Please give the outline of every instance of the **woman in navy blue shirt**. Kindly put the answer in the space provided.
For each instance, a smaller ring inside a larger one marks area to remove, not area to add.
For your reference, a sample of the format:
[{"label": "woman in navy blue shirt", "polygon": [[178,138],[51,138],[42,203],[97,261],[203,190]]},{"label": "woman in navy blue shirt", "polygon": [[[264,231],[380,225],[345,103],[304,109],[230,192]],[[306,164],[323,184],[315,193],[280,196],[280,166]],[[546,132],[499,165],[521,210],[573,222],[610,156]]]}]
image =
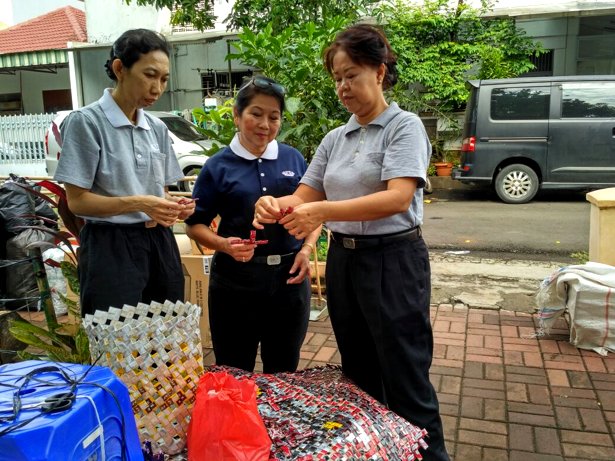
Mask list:
[{"label": "woman in navy blue shirt", "polygon": [[[251,239],[254,204],[262,195],[283,196],[293,193],[307,168],[305,160],[297,150],[275,140],[280,128],[284,106],[284,87],[264,76],[255,76],[238,90],[234,110],[234,119],[238,131],[229,146],[219,151],[206,162],[197,179],[193,195],[198,200],[195,214],[186,221],[188,235],[205,246],[215,250],[211,271],[209,293],[209,317],[216,363],[253,371],[259,342],[264,373],[296,371],[301,346],[307,330],[310,299],[309,257],[321,229],[316,229],[303,242],[294,238],[280,224],[272,223],[257,232]],[[217,235],[208,226],[218,214],[220,218]]]}]

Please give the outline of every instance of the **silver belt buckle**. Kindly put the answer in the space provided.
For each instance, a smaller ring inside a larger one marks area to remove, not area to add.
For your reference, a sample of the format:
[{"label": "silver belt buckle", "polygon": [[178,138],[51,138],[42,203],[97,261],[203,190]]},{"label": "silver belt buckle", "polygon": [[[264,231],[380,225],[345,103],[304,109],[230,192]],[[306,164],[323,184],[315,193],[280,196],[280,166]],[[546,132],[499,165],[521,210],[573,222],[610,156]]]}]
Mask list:
[{"label": "silver belt buckle", "polygon": [[351,249],[355,249],[355,239],[353,238],[344,237],[342,240],[342,244],[344,248]]},{"label": "silver belt buckle", "polygon": [[267,265],[279,265],[281,262],[281,255],[268,255],[267,258]]}]

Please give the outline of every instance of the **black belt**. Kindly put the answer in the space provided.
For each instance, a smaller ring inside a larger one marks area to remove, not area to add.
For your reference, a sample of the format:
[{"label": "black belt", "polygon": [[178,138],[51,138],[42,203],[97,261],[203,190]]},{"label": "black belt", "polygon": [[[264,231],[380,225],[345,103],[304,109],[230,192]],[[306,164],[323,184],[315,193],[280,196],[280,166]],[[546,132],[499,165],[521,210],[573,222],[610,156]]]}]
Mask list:
[{"label": "black belt", "polygon": [[416,240],[422,237],[422,232],[420,226],[416,226],[408,230],[392,234],[374,235],[349,235],[333,232],[331,233],[332,239],[335,243],[342,245],[345,249],[359,249],[375,247],[389,243],[404,240]]},{"label": "black belt", "polygon": [[255,256],[247,262],[251,263],[272,265],[279,265],[285,262],[294,260],[296,253],[290,253],[282,255]]},{"label": "black belt", "polygon": [[132,228],[152,228],[157,227],[158,224],[154,221],[149,221],[133,223],[121,223],[102,221],[86,221],[86,224],[90,224],[94,225],[103,226],[125,227]]}]

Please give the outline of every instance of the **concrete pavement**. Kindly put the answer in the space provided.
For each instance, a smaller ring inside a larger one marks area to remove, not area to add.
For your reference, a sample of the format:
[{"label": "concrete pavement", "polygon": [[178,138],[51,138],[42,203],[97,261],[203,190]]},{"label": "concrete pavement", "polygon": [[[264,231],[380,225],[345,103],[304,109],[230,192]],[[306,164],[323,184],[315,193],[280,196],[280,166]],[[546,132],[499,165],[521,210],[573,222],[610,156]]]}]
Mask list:
[{"label": "concrete pavement", "polygon": [[515,311],[532,312],[535,307],[534,295],[542,280],[560,267],[570,264],[562,261],[535,261],[512,259],[496,259],[492,257],[484,257],[472,252],[438,251],[431,251],[430,255],[432,274],[432,303],[437,304],[447,303],[454,304],[460,303],[470,308],[505,309]]}]

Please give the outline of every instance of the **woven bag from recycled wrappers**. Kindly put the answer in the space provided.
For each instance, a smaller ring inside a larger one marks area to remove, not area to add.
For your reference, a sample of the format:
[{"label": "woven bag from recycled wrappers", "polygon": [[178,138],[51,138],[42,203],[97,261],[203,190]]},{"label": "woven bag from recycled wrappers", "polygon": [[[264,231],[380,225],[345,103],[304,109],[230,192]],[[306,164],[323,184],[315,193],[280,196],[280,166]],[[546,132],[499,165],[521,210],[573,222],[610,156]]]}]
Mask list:
[{"label": "woven bag from recycled wrappers", "polygon": [[257,396],[258,409],[272,442],[271,460],[322,461],[347,460],[414,461],[423,459],[419,449],[426,449],[427,445],[424,439],[427,434],[425,430],[415,426],[388,409],[359,388],[343,375],[340,367],[332,366],[318,367],[294,373],[259,374],[222,366],[213,366],[208,371],[225,371],[240,379],[245,377],[255,381],[258,387]]},{"label": "woven bag from recycled wrappers", "polygon": [[107,366],[117,375],[128,388],[141,440],[152,440],[156,448],[168,454],[176,454],[183,450],[195,395],[198,378],[203,372],[203,362],[199,323],[201,307],[187,303],[167,301],[163,304],[154,302],[150,304],[139,303],[136,307],[125,305],[120,309],[111,307],[108,312],[98,311],[85,317],[83,323],[89,339],[91,355],[95,359],[101,356],[98,365]]}]

